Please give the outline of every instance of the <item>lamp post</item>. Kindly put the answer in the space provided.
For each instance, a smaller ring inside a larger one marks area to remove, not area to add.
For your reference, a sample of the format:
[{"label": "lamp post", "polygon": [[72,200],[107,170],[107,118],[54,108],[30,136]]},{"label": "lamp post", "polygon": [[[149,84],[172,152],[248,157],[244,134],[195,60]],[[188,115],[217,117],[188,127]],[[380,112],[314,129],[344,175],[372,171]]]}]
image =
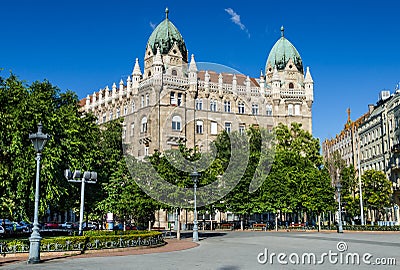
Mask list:
[{"label": "lamp post", "polygon": [[195,169],[194,172],[191,173],[191,176],[193,180],[194,184],[194,217],[193,236],[193,242],[197,242],[199,241],[198,234],[198,230],[197,211],[197,206],[196,195],[196,191],[197,187],[198,179],[200,175]]},{"label": "lamp post", "polygon": [[338,233],[343,233],[342,221],[341,204],[341,190],[342,186],[339,181],[336,185],[336,186],[338,193],[338,225]]},{"label": "lamp post", "polygon": [[79,170],[75,170],[73,176],[69,169],[65,169],[65,177],[68,181],[69,182],[80,182],[81,184],[81,193],[80,212],[79,231],[79,235],[82,235],[82,231],[84,207],[84,199],[85,187],[85,183],[96,183],[97,181],[97,173],[93,171],[92,172],[86,171],[83,174],[82,179],[81,176],[81,171]]},{"label": "lamp post", "polygon": [[39,186],[40,164],[41,154],[43,149],[46,142],[50,137],[50,135],[42,133],[42,124],[43,123],[39,122],[38,127],[38,132],[33,134],[29,134],[29,138],[32,142],[34,146],[36,153],[36,166],[37,164],[36,173],[35,190],[34,213],[34,220],[33,229],[30,239],[29,237],[30,245],[28,263],[31,264],[35,264],[40,262],[40,245],[41,237],[39,231],[38,215],[39,197]]}]

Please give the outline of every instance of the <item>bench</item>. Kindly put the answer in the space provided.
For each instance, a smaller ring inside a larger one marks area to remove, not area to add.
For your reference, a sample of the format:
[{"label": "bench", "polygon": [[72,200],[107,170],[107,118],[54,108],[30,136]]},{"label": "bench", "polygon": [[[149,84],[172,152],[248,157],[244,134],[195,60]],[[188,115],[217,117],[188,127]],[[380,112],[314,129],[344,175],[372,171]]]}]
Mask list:
[{"label": "bench", "polygon": [[264,230],[266,230],[266,226],[267,224],[260,223],[258,224],[253,224],[252,229],[255,230],[259,229]]},{"label": "bench", "polygon": [[222,223],[224,224],[220,224],[220,228],[223,229],[233,230],[234,228],[234,224],[230,223]]},{"label": "bench", "polygon": [[168,235],[170,239],[172,237],[171,230],[172,229],[166,230],[165,231],[165,227],[152,227],[151,230],[156,231],[162,232],[163,238],[166,238]]},{"label": "bench", "polygon": [[293,223],[289,225],[288,229],[291,230],[297,230],[306,231],[306,228],[305,223]]}]

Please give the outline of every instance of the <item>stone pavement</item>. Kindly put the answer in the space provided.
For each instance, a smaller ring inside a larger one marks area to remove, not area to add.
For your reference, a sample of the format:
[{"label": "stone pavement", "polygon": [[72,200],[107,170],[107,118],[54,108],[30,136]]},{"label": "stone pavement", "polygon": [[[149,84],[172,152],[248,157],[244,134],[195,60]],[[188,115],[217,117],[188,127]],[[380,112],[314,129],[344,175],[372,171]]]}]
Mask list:
[{"label": "stone pavement", "polygon": [[[200,233],[200,245],[196,247],[191,241],[189,234],[187,239],[179,241],[171,239],[170,246],[154,249],[149,253],[130,253],[126,251],[109,254],[99,254],[81,257],[75,256],[64,258],[46,260],[42,263],[37,265],[27,265],[24,261],[5,265],[1,269],[110,269],[114,270],[125,269],[212,269],[223,270],[256,269],[399,269],[400,259],[400,233],[386,233],[370,232],[366,233],[348,232],[341,234],[333,232],[280,232],[247,231],[239,232]],[[166,248],[165,252],[157,252],[157,249]],[[395,264],[390,266],[381,264]],[[176,249],[172,248],[176,244]]]}]

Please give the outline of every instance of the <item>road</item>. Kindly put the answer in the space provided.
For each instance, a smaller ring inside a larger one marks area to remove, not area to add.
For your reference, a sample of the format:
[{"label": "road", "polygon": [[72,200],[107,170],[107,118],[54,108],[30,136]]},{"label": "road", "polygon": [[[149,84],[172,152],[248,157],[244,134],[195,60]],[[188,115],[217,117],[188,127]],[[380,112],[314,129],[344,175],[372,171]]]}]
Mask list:
[{"label": "road", "polygon": [[[164,253],[157,253],[138,255],[79,258],[69,258],[47,261],[38,265],[29,265],[22,263],[7,265],[1,269],[103,269],[107,270],[138,269],[174,269],[210,269],[223,270],[256,269],[386,269],[399,269],[400,261],[400,233],[356,233],[346,232],[342,234],[332,233],[300,232],[228,232],[200,234],[201,240],[199,246],[191,249]],[[392,264],[396,262],[396,266],[383,266],[376,263]]]}]

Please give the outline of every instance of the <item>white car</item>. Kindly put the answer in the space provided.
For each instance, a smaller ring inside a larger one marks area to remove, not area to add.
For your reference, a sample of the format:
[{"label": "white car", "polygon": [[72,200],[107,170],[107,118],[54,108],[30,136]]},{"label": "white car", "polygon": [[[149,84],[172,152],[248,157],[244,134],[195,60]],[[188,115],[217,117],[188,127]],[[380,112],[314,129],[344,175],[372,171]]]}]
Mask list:
[{"label": "white car", "polygon": [[1,236],[5,234],[5,231],[3,227],[1,225],[0,228],[0,234]]}]

